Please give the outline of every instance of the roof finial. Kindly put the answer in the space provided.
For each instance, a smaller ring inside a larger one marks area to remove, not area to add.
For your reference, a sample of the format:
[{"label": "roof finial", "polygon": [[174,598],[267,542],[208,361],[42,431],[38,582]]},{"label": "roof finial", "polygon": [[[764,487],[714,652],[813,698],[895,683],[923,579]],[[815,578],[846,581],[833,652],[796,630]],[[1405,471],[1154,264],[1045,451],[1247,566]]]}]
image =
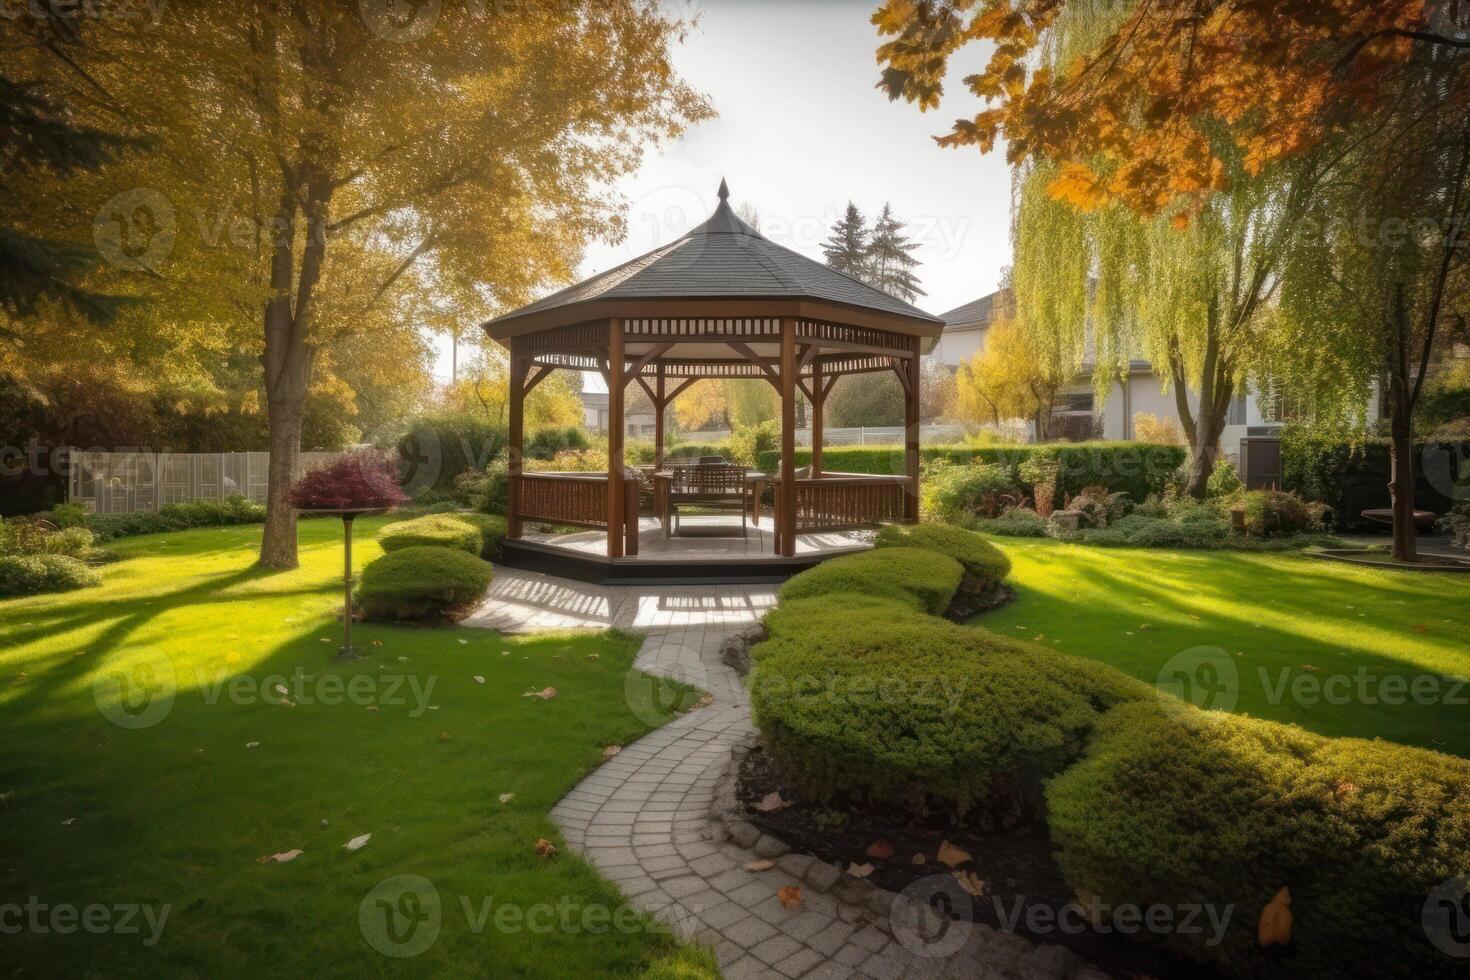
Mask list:
[{"label": "roof finial", "polygon": [[721,202],[727,202],[730,195],[729,189],[726,181],[723,177],[718,192],[718,196]]}]

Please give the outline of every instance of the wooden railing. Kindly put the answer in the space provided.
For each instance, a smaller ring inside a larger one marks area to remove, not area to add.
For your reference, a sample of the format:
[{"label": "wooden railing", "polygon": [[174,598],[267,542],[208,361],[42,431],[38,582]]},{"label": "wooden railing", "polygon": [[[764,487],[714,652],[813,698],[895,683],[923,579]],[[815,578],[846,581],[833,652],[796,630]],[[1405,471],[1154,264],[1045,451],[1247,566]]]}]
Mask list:
[{"label": "wooden railing", "polygon": [[[519,476],[511,494],[519,524],[525,522],[599,529],[607,529],[609,516],[608,477],[606,473],[573,472],[567,473],[527,472]],[[625,500],[623,513],[625,529],[625,554],[636,555],[638,536],[637,481],[629,478],[624,480]]]},{"label": "wooden railing", "polygon": [[905,520],[907,495],[913,485],[907,477],[825,473],[820,478],[798,479],[795,483],[796,492],[795,511],[796,533],[804,533],[870,527],[888,523],[898,523]]}]

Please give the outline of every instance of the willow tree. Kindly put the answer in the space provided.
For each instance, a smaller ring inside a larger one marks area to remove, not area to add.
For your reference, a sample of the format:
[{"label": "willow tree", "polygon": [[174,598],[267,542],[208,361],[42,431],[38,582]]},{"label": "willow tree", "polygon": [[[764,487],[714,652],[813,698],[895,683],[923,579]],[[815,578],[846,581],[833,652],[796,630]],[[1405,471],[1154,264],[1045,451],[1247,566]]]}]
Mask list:
[{"label": "willow tree", "polygon": [[343,0],[296,3],[257,1],[170,8],[154,26],[119,22],[67,63],[36,52],[28,64],[72,85],[76,101],[153,139],[139,166],[113,176],[142,199],[125,199],[117,217],[128,239],[147,239],[161,213],[177,225],[165,248],[122,249],[120,258],[151,292],[174,296],[202,341],[254,348],[262,359],[271,459],[261,564],[278,569],[296,565],[295,515],[287,494],[299,455],[303,406],[324,342],[392,322],[407,330],[471,322],[524,300],[542,283],[568,279],[589,238],[616,235],[621,223],[615,200],[599,191],[635,167],[647,143],[670,136],[708,109],[673,73],[668,52],[683,30],[650,0],[573,0],[511,5],[422,5],[401,11]]},{"label": "willow tree", "polygon": [[1346,423],[1355,430],[1373,393],[1383,390],[1389,425],[1391,465],[1389,489],[1394,515],[1394,556],[1401,561],[1416,561],[1414,502],[1416,478],[1414,414],[1438,351],[1453,339],[1470,340],[1470,241],[1470,51],[1445,45],[1425,45],[1395,76],[1396,97],[1389,110],[1373,120],[1343,176],[1315,201],[1307,222],[1311,230],[1284,269],[1281,311],[1290,328],[1271,357],[1276,373],[1294,390],[1310,396],[1319,424]]}]

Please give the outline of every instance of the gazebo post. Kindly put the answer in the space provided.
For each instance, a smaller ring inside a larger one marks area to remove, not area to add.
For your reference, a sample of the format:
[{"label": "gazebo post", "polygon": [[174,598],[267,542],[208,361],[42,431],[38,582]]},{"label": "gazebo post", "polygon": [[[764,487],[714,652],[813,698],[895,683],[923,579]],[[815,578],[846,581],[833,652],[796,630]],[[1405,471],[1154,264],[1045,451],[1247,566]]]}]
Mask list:
[{"label": "gazebo post", "polygon": [[654,400],[655,414],[655,471],[661,471],[664,465],[665,445],[666,376],[665,366],[661,360],[656,368],[655,396]]},{"label": "gazebo post", "polygon": [[779,554],[786,557],[794,557],[796,536],[795,529],[796,502],[795,471],[795,409],[797,368],[795,342],[796,322],[794,318],[783,317],[781,321],[779,382],[781,399],[781,447],[780,476],[777,515],[777,549]]},{"label": "gazebo post", "polygon": [[917,523],[919,519],[920,467],[920,391],[921,379],[919,338],[912,338],[910,346],[911,350],[904,367],[908,374],[908,383],[905,387],[905,462],[909,488],[905,501],[905,520],[910,523]]},{"label": "gazebo post", "polygon": [[820,477],[822,468],[824,396],[823,384],[824,380],[822,369],[819,360],[813,360],[811,390],[812,413],[811,420],[811,457],[810,470],[813,478]]},{"label": "gazebo post", "polygon": [[625,506],[623,480],[625,423],[624,412],[625,393],[624,376],[625,363],[623,325],[622,318],[611,318],[609,322],[608,367],[607,386],[609,390],[608,431],[608,473],[607,552],[609,558],[624,557],[623,527]]},{"label": "gazebo post", "polygon": [[510,338],[508,344],[510,353],[509,374],[508,471],[507,538],[512,539],[521,539],[523,529],[521,517],[520,496],[523,465],[524,413],[525,381],[527,370],[526,360],[518,350],[520,345],[517,338]]}]

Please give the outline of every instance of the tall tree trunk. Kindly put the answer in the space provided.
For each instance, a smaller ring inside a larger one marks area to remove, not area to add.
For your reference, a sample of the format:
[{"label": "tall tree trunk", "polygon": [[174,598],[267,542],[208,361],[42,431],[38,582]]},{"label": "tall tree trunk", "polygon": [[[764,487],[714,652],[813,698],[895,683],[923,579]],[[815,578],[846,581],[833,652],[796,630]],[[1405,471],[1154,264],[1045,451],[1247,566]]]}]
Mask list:
[{"label": "tall tree trunk", "polygon": [[1415,479],[1413,463],[1413,424],[1412,417],[1414,397],[1409,376],[1410,333],[1403,286],[1395,288],[1394,297],[1392,333],[1394,339],[1389,374],[1390,444],[1391,471],[1389,488],[1393,518],[1393,553],[1395,560],[1402,562],[1417,561],[1415,510]]},{"label": "tall tree trunk", "polygon": [[1190,474],[1186,489],[1195,499],[1204,500],[1208,491],[1208,484],[1220,452],[1220,437],[1223,430],[1233,392],[1234,378],[1229,359],[1220,352],[1219,309],[1218,300],[1212,297],[1207,307],[1206,342],[1202,371],[1198,411],[1191,415],[1188,410],[1186,388],[1179,383],[1183,380],[1182,362],[1176,370],[1175,401],[1180,407],[1181,420],[1190,439],[1191,451]]}]

